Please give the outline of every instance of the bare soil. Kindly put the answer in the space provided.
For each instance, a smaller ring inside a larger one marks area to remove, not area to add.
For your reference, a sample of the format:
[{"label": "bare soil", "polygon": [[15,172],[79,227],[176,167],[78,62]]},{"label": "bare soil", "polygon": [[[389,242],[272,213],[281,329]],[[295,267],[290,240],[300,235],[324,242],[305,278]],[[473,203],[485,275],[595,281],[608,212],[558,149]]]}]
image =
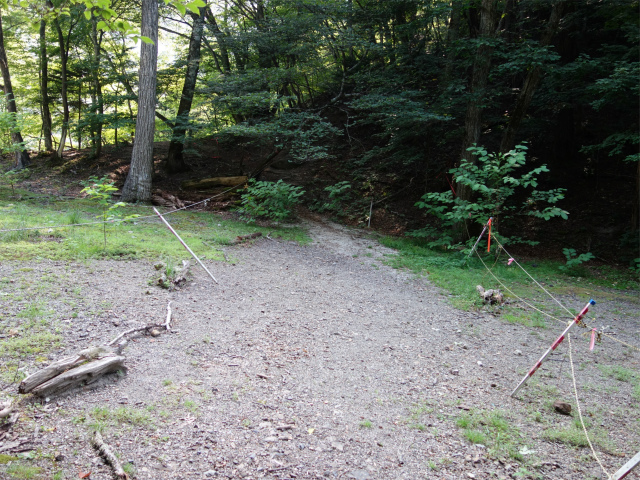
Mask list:
[{"label": "bare soil", "polygon": [[[2,328],[6,339],[11,326],[26,320],[18,315],[35,301],[50,309],[50,323],[61,331],[62,345],[47,360],[62,358],[88,346],[105,343],[127,329],[165,320],[167,303],[172,300],[174,332],[156,337],[138,337],[126,349],[128,371],[87,388],[46,400],[24,398],[19,420],[0,440],[0,449],[17,440],[42,469],[40,478],[50,479],[61,470],[67,480],[89,472],[92,480],[112,479],[111,471],[88,442],[93,428],[101,428],[104,438],[141,479],[397,479],[532,478],[577,480],[601,478],[601,470],[587,448],[547,439],[549,430],[569,428],[577,419],[566,341],[515,399],[508,395],[562,329],[562,324],[539,330],[508,323],[486,311],[464,312],[450,307],[444,294],[423,279],[385,266],[382,260],[393,252],[379,245],[370,234],[326,222],[306,220],[314,244],[305,246],[263,238],[248,244],[226,247],[227,262],[207,262],[220,284],[216,285],[196,266],[187,287],[172,292],[148,285],[155,272],[151,261],[95,261],[71,264],[54,261],[0,263],[0,291],[3,297]],[[575,369],[582,407],[603,465],[611,474],[640,449],[640,405],[632,383],[603,373],[613,365],[640,372],[640,352],[606,339],[590,353],[583,329],[573,336]],[[613,291],[594,308],[598,323],[613,324],[617,339],[639,345],[638,299]],[[490,448],[500,440],[485,422],[497,410],[508,423],[507,434],[522,462]],[[456,420],[472,413],[482,416],[478,429],[489,431],[488,445],[475,445],[466,439]],[[560,298],[569,306],[579,310],[589,298],[582,290]],[[558,399],[573,404],[573,417],[555,413],[551,404]],[[29,374],[38,368],[35,357],[20,365]],[[14,394],[17,387],[2,380],[0,386],[6,395]],[[0,478],[8,478],[8,465],[0,465]]]}]

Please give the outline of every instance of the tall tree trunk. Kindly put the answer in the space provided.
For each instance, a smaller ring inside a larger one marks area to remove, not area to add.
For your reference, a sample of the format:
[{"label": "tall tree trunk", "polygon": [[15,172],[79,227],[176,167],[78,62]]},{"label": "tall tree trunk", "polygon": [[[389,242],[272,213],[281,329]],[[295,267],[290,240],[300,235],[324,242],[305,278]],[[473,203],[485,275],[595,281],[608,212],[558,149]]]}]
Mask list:
[{"label": "tall tree trunk", "polygon": [[184,171],[188,168],[184,161],[183,156],[184,145],[186,133],[189,123],[189,117],[195,90],[196,83],[201,56],[201,45],[205,13],[205,8],[200,8],[200,16],[193,15],[193,25],[189,45],[186,74],[181,97],[169,147],[166,165],[167,172],[172,173]]},{"label": "tall tree trunk", "polygon": [[[63,121],[60,142],[58,150],[58,156],[62,157],[65,146],[69,128],[69,120],[70,116],[69,112],[68,95],[67,65],[68,61],[68,42],[66,42],[58,19],[54,17],[53,23],[57,33],[60,51],[61,73],[61,97],[63,109]],[[51,0],[47,0],[47,6],[51,9],[55,8]],[[73,26],[72,22],[68,36],[70,37]]]},{"label": "tall tree trunk", "polygon": [[122,190],[122,200],[129,202],[135,201],[144,202],[149,201],[151,197],[151,192],[153,168],[153,146],[155,126],[156,88],[156,78],[158,43],[158,5],[156,0],[142,0],[142,21],[141,34],[152,40],[153,44],[142,43],[140,57],[138,104],[138,109],[132,158],[129,172]]},{"label": "tall tree trunk", "polygon": [[102,148],[102,137],[104,110],[103,97],[101,87],[100,69],[101,55],[101,45],[103,32],[98,33],[97,28],[97,18],[92,15],[92,23],[91,38],[93,45],[93,60],[94,62],[92,75],[94,95],[96,103],[94,107],[94,150],[93,154],[96,158],[100,157]]},{"label": "tall tree trunk", "polygon": [[43,19],[40,23],[39,39],[40,43],[40,59],[41,81],[40,88],[42,107],[41,111],[42,115],[42,131],[44,142],[44,147],[47,152],[51,152],[54,151],[52,140],[52,122],[49,104],[48,85],[48,59],[46,45],[46,23]]},{"label": "tall tree trunk", "polygon": [[[481,131],[482,111],[491,64],[491,59],[493,47],[489,45],[483,44],[478,47],[474,63],[470,89],[470,97],[465,118],[465,135],[462,148],[461,157],[470,162],[474,160],[468,149],[479,141]],[[480,16],[480,36],[485,39],[491,39],[495,36],[496,16],[496,0],[482,0]],[[472,193],[468,186],[461,183],[456,183],[456,196],[462,200],[470,200]],[[457,234],[460,239],[467,238],[466,227],[462,224],[457,226]]]},{"label": "tall tree trunk", "polygon": [[205,15],[208,22],[208,27],[213,33],[215,37],[219,47],[222,66],[224,73],[229,73],[231,70],[230,60],[225,36],[218,26],[215,18],[209,7],[206,7],[205,11]]},{"label": "tall tree trunk", "polygon": [[631,220],[631,227],[633,232],[638,231],[640,222],[640,160],[636,161],[637,165],[636,174],[635,197],[635,201],[633,202],[633,206]]},{"label": "tall tree trunk", "polygon": [[459,36],[462,10],[462,0],[452,0],[450,18],[447,33],[447,51],[445,65],[444,79],[447,84],[451,80],[455,58],[453,54],[453,47]]},{"label": "tall tree trunk", "polygon": [[[542,66],[537,66],[529,70],[517,99],[514,109],[511,113],[508,123],[501,142],[500,149],[501,153],[506,153],[514,147],[515,136],[530,104],[539,83],[542,77]],[[550,45],[551,41],[557,31],[562,16],[562,12],[566,3],[565,1],[557,1],[553,6],[547,26],[539,44],[543,47]]]},{"label": "tall tree trunk", "polygon": [[77,134],[78,136],[77,141],[79,151],[82,147],[82,131],[81,127],[82,103],[82,82],[79,82],[78,87],[78,123]]},{"label": "tall tree trunk", "polygon": [[17,125],[17,109],[13,92],[4,41],[2,25],[2,16],[0,12],[0,69],[4,84],[4,92],[6,96],[7,106],[7,110],[12,116],[12,130],[11,135],[12,143],[16,146],[15,157],[15,167],[18,169],[26,168],[31,163],[29,155],[23,145],[23,139]]}]

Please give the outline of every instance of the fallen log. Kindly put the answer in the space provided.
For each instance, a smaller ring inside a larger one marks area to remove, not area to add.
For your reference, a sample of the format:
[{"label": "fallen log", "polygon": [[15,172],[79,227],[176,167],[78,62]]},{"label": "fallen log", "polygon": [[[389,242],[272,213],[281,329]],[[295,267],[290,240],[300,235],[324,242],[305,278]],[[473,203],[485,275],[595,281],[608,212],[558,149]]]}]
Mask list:
[{"label": "fallen log", "polygon": [[162,206],[168,208],[177,209],[181,209],[185,207],[185,204],[177,197],[173,195],[166,192],[159,191],[153,194],[151,198],[152,205]]},{"label": "fallen log", "polygon": [[[133,328],[120,334],[107,345],[92,347],[82,350],[76,355],[59,360],[26,378],[20,383],[18,391],[23,394],[30,393],[43,397],[60,392],[76,386],[91,384],[106,374],[121,371],[126,371],[125,358],[121,353],[127,344],[126,336],[140,332],[144,332],[153,336],[159,335],[161,331],[171,332],[171,311],[170,302],[167,308],[168,313],[164,324],[153,324],[142,327]],[[4,414],[5,408],[0,413]],[[113,345],[119,342],[117,346]]]},{"label": "fallen log", "polygon": [[2,409],[1,411],[0,409],[0,419],[2,419],[9,416],[13,411],[13,405],[11,401],[8,401],[10,402],[1,405]]},{"label": "fallen log", "polygon": [[65,390],[74,386],[82,384],[87,385],[94,382],[104,375],[110,373],[127,370],[124,364],[125,356],[109,356],[85,364],[67,371],[33,388],[32,393],[42,397],[48,396]]},{"label": "fallen log", "polygon": [[19,386],[19,393],[25,394],[30,392],[36,387],[68,370],[72,369],[93,360],[105,357],[116,353],[113,349],[107,346],[101,346],[97,347],[92,347],[82,350],[75,356],[62,359],[51,364],[45,368],[23,379]]},{"label": "fallen log", "polygon": [[248,178],[247,176],[232,176],[230,177],[215,177],[196,180],[190,180],[182,182],[181,188],[185,190],[205,190],[210,188],[223,186],[228,187],[242,186],[247,182]]},{"label": "fallen log", "polygon": [[262,232],[258,232],[254,233],[245,235],[241,235],[237,236],[234,242],[236,244],[247,242],[247,241],[258,238],[262,236]]}]

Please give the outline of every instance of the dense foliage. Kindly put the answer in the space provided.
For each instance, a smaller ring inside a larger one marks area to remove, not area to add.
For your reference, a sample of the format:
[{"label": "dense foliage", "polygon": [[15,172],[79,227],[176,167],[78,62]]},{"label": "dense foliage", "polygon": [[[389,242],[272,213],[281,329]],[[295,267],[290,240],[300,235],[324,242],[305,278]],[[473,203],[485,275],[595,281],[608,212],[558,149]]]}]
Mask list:
[{"label": "dense foliage", "polygon": [[[564,187],[572,194],[571,179],[616,175],[640,182],[638,123],[639,53],[638,2],[630,0],[447,0],[400,0],[385,2],[342,0],[235,0],[213,3],[160,2],[159,64],[157,70],[156,140],[169,140],[180,147],[176,158],[170,157],[167,169],[173,173],[187,167],[181,158],[182,147],[210,135],[259,145],[273,152],[285,151],[292,162],[332,161],[346,167],[354,196],[362,194],[361,184],[392,194],[409,182],[417,189],[438,195],[457,189],[460,201],[474,203],[479,196],[458,178],[452,190],[448,170],[476,162],[467,149],[475,144],[504,155],[524,140],[532,147],[524,168],[539,171],[546,191]],[[14,148],[10,133],[19,126],[30,150],[51,150],[90,146],[98,156],[103,144],[131,143],[136,123],[139,62],[134,42],[141,20],[140,9],[132,2],[39,0],[3,6],[4,39],[18,112],[2,118],[0,147],[6,152]],[[633,233],[638,229],[638,192],[623,191],[634,211],[617,220]]]}]

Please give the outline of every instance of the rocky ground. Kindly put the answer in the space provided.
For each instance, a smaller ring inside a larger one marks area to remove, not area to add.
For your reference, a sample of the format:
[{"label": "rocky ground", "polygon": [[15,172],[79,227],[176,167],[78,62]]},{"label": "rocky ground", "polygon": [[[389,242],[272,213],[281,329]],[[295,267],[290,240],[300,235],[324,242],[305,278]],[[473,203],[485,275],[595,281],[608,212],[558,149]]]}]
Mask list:
[{"label": "rocky ground", "polygon": [[[17,326],[31,320],[44,339],[60,343],[48,357],[35,353],[17,365],[7,350],[0,350],[7,366],[0,381],[1,397],[16,397],[15,370],[30,374],[47,362],[108,341],[130,327],[164,321],[168,302],[172,302],[174,332],[154,337],[135,338],[125,350],[127,375],[114,375],[95,386],[43,401],[28,397],[21,400],[16,424],[0,430],[0,453],[25,459],[0,464],[0,478],[111,479],[113,473],[88,443],[93,430],[99,429],[134,479],[160,479],[452,479],[527,478],[577,480],[602,478],[602,471],[581,440],[566,341],[515,399],[508,394],[564,327],[554,324],[536,329],[508,322],[487,312],[462,312],[448,306],[447,297],[423,279],[384,266],[384,256],[393,254],[364,233],[327,223],[309,222],[313,244],[305,246],[262,238],[252,243],[225,247],[227,262],[208,262],[217,285],[198,267],[186,287],[172,292],[148,285],[156,273],[151,261],[5,262],[0,265],[1,342],[17,337]],[[640,449],[640,352],[606,339],[590,353],[584,330],[573,336],[573,357],[581,407],[603,468],[612,473]],[[640,346],[637,295],[612,292],[595,307],[598,321],[613,325],[617,339]],[[561,297],[569,307],[580,309],[590,298],[583,293]],[[557,399],[573,404],[573,417],[556,413],[552,405]],[[40,467],[33,477],[21,476],[17,464]]]}]

